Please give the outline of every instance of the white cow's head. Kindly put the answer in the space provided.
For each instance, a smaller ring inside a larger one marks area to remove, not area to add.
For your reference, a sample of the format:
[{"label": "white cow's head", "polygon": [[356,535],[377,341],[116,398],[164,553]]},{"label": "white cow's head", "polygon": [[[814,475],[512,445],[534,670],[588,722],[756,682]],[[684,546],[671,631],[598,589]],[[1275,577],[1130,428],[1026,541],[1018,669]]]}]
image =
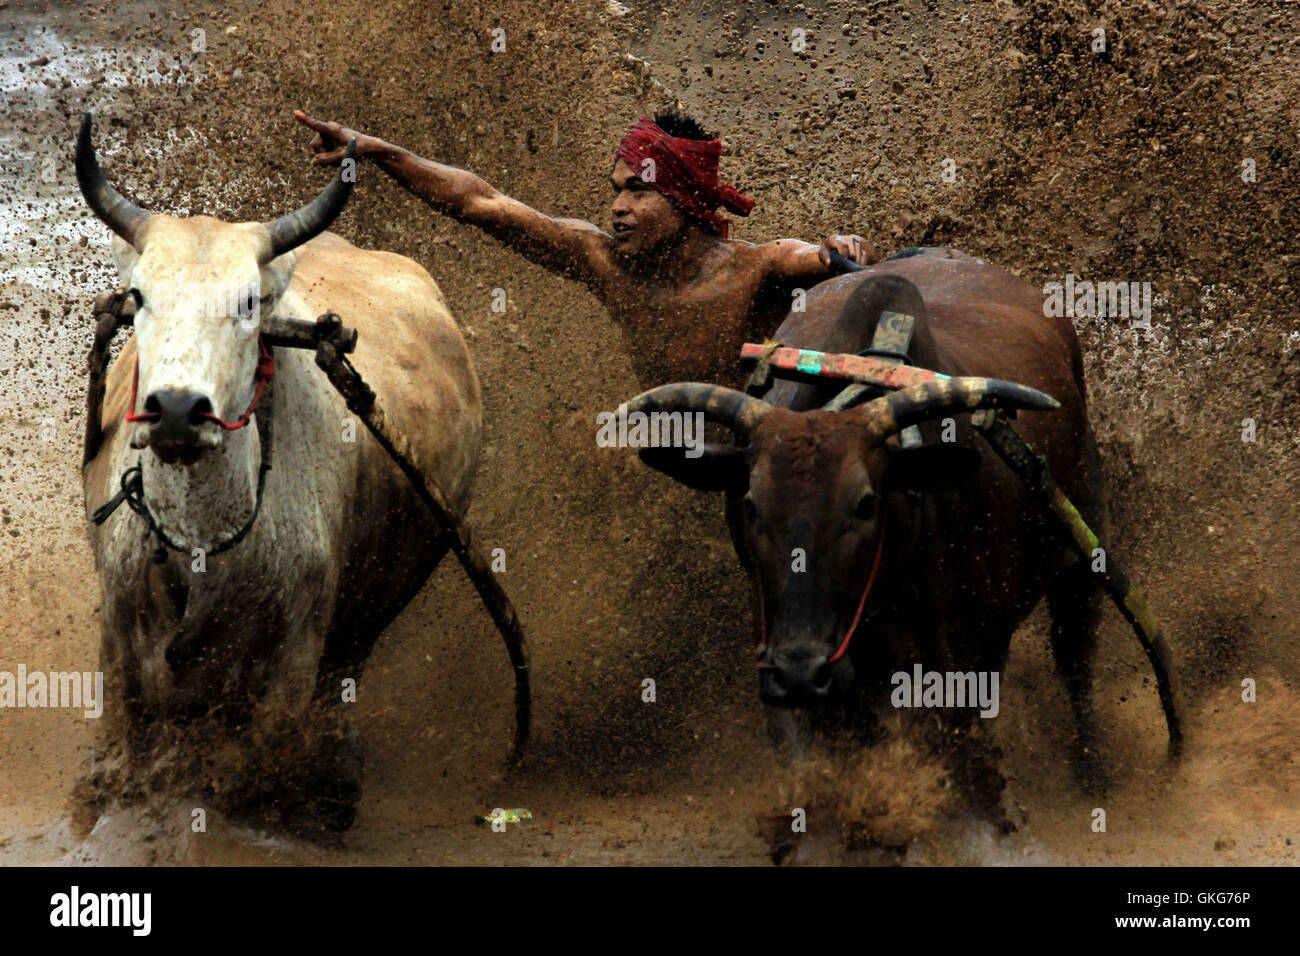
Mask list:
[{"label": "white cow's head", "polygon": [[136,425],[132,445],[152,448],[164,461],[195,461],[204,449],[219,446],[224,431],[208,415],[228,421],[239,418],[251,401],[258,358],[258,331],[262,316],[273,313],[293,274],[294,256],[285,254],[325,230],[344,207],[353,186],[352,163],[346,162],[329,186],[306,206],[271,223],[228,223],[206,216],[177,218],[151,213],[129,202],[108,183],[99,166],[90,137],[91,119],[88,112],[82,118],[75,165],[81,190],[92,211],[117,234],[113,250],[123,284],[139,295],[134,324],[138,358],[137,412],[155,416]]}]

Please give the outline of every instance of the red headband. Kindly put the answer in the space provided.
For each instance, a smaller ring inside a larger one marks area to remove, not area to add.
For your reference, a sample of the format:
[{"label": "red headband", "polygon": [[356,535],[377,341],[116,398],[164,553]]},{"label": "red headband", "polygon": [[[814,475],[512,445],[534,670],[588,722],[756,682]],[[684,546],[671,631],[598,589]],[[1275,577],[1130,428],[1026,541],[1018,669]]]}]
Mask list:
[{"label": "red headband", "polygon": [[754,205],[752,200],[742,195],[732,186],[719,183],[718,168],[723,146],[719,140],[697,140],[671,136],[643,115],[638,124],[627,133],[616,151],[616,156],[628,164],[639,177],[680,209],[707,222],[718,236],[727,238],[728,222],[713,211],[721,205],[738,215],[747,216]]}]

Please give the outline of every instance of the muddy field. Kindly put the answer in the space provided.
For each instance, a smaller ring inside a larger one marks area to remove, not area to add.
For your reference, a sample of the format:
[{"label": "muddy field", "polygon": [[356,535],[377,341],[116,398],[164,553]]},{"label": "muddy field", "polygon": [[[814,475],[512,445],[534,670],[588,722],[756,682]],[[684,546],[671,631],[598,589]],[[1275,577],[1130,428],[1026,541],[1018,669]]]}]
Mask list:
[{"label": "muddy field", "polygon": [[[335,229],[357,243],[413,256],[440,282],[473,351],[484,390],[486,441],[471,521],[481,542],[510,556],[505,582],[530,634],[536,702],[534,744],[519,774],[503,773],[511,734],[510,673],[496,634],[459,568],[446,562],[381,640],[355,704],[369,759],[358,824],[331,848],[215,822],[205,836],[189,835],[187,806],[121,816],[84,843],[71,836],[72,789],[92,745],[94,723],[66,710],[0,710],[0,862],[769,863],[773,817],[806,806],[810,833],[783,862],[1295,864],[1300,833],[1300,642],[1300,497],[1300,265],[1292,230],[1300,215],[1300,7],[1285,3],[942,2],[459,2],[36,2],[0,2],[0,479],[0,671],[96,669],[99,595],[85,525],[79,469],[90,298],[115,284],[106,228],[90,216],[77,190],[71,157],[80,110],[95,110],[98,152],[110,178],[150,210],[265,221],[308,199],[325,183],[290,109],[341,122],[478,174],[505,192],[551,214],[609,224],[608,172],[617,138],[640,115],[677,101],[727,143],[722,172],[758,203],[732,234],[753,241],[857,232],[887,247],[951,244],[1040,284],[1067,275],[1152,283],[1151,329],[1112,319],[1078,319],[1114,523],[1113,547],[1144,586],[1171,639],[1188,725],[1188,753],[1176,768],[1163,765],[1163,724],[1144,654],[1113,608],[1103,624],[1096,702],[1116,788],[1105,800],[1107,833],[1091,832],[1093,807],[1067,771],[1068,704],[1051,662],[1041,608],[1015,636],[996,727],[1016,833],[1001,838],[943,798],[933,762],[902,736],[849,765],[783,769],[769,752],[753,669],[746,588],[716,502],[649,473],[629,454],[593,445],[593,415],[640,391],[617,329],[591,296],[417,202],[371,166]],[[496,807],[528,807],[535,819],[497,835],[472,820]],[[657,681],[657,703],[641,702],[642,678]],[[505,315],[490,310],[495,287],[509,293]],[[807,30],[807,50],[791,51],[792,30]],[[506,51],[490,51],[495,28],[505,30]],[[1245,678],[1257,684],[1257,701],[1242,702]]]}]

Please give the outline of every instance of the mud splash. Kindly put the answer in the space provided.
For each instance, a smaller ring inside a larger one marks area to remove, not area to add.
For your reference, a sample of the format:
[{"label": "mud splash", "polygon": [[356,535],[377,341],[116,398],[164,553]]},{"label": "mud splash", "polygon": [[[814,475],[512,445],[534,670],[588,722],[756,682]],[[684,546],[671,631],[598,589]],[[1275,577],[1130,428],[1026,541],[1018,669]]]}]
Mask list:
[{"label": "mud splash", "polygon": [[[755,816],[788,815],[796,797],[817,812],[791,863],[1295,863],[1300,816],[1292,749],[1300,722],[1295,688],[1300,454],[1295,252],[1299,9],[1263,5],[1170,9],[1078,0],[1064,4],[775,4],[709,11],[685,2],[553,5],[503,0],[488,15],[475,4],[409,2],[306,4],[124,2],[67,10],[40,0],[10,0],[0,32],[0,79],[17,121],[1,130],[0,277],[0,599],[7,625],[0,668],[94,669],[99,627],[77,465],[89,299],[113,283],[106,233],[83,209],[70,171],[76,116],[94,108],[105,171],[133,198],[158,211],[262,220],[321,186],[288,110],[300,106],[477,172],[505,191],[549,212],[607,222],[604,178],[615,139],[634,118],[676,98],[724,135],[727,174],[760,202],[737,234],[752,240],[858,231],[886,244],[951,243],[1041,283],[1066,275],[1151,281],[1157,298],[1150,332],[1081,319],[1093,421],[1101,440],[1119,549],[1169,631],[1190,726],[1184,763],[1165,767],[1160,713],[1141,652],[1116,615],[1103,628],[1096,700],[1116,788],[1099,802],[1082,797],[1069,777],[1064,743],[1072,725],[1038,614],[1015,637],[996,728],[1015,833],[1004,837],[938,798],[930,759],[908,738],[802,783],[772,759],[746,653],[748,599],[715,501],[670,487],[626,456],[594,448],[593,414],[638,391],[614,327],[588,295],[426,209],[377,174],[367,175],[337,228],[356,241],[410,255],[431,269],[467,331],[484,386],[487,445],[471,519],[480,539],[509,553],[509,588],[531,633],[537,705],[536,747],[519,775],[506,779],[511,681],[471,590],[453,571],[439,572],[380,642],[355,705],[369,760],[361,816],[340,847],[323,849],[209,817],[206,836],[192,831],[193,799],[108,816],[82,845],[72,835],[68,802],[94,729],[67,712],[0,712],[0,862],[701,863],[768,865],[772,848]],[[496,807],[529,806],[533,822],[495,835],[472,821]],[[1111,55],[1089,60],[1091,22],[1108,27]],[[491,27],[507,29],[509,56],[489,52]],[[795,26],[813,41],[802,57],[789,49]],[[505,316],[490,311],[495,287],[510,293]],[[660,687],[656,705],[639,699],[644,676]],[[1258,703],[1240,701],[1244,678],[1258,682]],[[1256,159],[1257,182],[1241,181],[1241,158]],[[1240,440],[1245,418],[1258,424],[1257,442]],[[1090,829],[1096,808],[1107,810],[1107,832]],[[943,158],[956,160],[956,181],[941,179]]]}]

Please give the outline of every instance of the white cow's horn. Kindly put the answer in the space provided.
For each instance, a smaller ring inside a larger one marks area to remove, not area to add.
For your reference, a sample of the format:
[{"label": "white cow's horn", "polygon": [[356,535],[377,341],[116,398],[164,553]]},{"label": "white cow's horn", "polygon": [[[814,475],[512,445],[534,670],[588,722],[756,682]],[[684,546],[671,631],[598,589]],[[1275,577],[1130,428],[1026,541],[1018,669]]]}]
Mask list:
[{"label": "white cow's horn", "polygon": [[96,216],[121,238],[134,246],[141,229],[150,216],[149,212],[126,199],[108,182],[99,165],[91,139],[92,113],[83,111],[77,145],[75,166],[79,186],[86,201]]},{"label": "white cow's horn", "polygon": [[330,184],[312,201],[303,207],[272,222],[267,224],[270,241],[270,259],[278,256],[308,241],[326,229],[340,213],[348,200],[355,182],[356,138],[349,141],[343,163]]}]

